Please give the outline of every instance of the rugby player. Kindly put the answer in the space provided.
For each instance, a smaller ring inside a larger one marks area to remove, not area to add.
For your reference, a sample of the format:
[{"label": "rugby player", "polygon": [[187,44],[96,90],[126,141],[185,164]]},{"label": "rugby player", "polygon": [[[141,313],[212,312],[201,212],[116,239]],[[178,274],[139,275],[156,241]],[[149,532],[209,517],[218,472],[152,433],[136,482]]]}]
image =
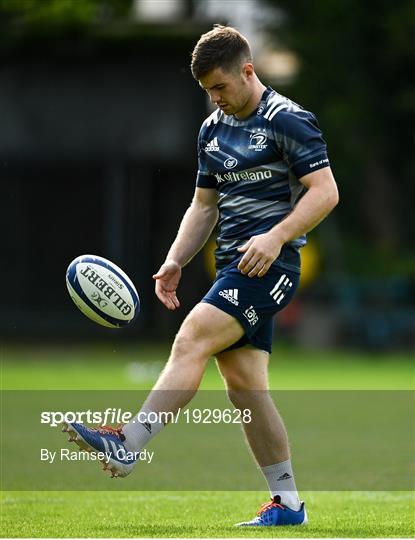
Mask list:
[{"label": "rugby player", "polygon": [[[154,275],[156,296],[170,311],[180,307],[177,291],[183,269],[204,245],[217,225],[216,278],[210,290],[186,317],[175,339],[168,362],[138,414],[176,412],[190,401],[199,387],[208,359],[215,356],[230,398],[236,409],[251,409],[253,422],[243,424],[247,441],[269,486],[271,501],[263,505],[254,519],[238,524],[242,526],[270,526],[303,524],[308,521],[304,505],[299,498],[294,478],[286,429],[268,391],[267,367],[271,351],[274,315],[290,302],[298,286],[300,275],[300,249],[306,242],[306,234],[321,222],[338,203],[338,191],[330,166],[325,143],[315,115],[262,83],[255,72],[249,42],[233,27],[215,25],[212,30],[201,36],[192,53],[191,72],[217,109],[202,123],[198,139],[199,168],[193,200],[183,218],[177,235],[159,271]],[[78,424],[69,424],[68,429],[81,446],[112,454],[108,466],[114,476],[127,476],[138,462],[126,456],[139,451],[164,427],[163,421],[141,422],[133,421],[117,429],[103,426],[97,430]],[[125,448],[125,459],[113,450]]]}]

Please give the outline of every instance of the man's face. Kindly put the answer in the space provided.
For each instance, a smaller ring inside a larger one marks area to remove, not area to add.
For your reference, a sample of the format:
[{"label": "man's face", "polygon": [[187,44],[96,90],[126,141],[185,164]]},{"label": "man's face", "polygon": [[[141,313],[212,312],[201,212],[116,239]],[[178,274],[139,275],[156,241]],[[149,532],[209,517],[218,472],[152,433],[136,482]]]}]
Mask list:
[{"label": "man's face", "polygon": [[199,79],[199,84],[207,92],[212,103],[218,106],[225,114],[239,116],[238,113],[242,116],[245,109],[252,94],[251,87],[249,83],[249,71],[246,71],[247,63],[238,71],[224,71],[220,68],[215,68]]}]

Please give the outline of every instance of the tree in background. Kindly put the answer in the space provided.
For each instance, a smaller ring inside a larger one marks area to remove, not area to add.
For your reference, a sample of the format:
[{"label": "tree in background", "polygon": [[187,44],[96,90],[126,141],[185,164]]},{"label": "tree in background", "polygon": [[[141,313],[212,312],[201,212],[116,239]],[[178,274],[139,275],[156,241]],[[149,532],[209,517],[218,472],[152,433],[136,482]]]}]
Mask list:
[{"label": "tree in background", "polygon": [[28,27],[33,29],[36,25],[55,25],[72,26],[89,25],[95,23],[100,23],[126,16],[131,8],[131,0],[13,0],[0,0],[0,22],[2,27],[10,31],[15,27],[25,29]]},{"label": "tree in background", "polygon": [[334,171],[341,187],[341,203],[337,211],[340,222],[347,259],[354,268],[362,268],[362,253],[372,271],[384,271],[391,273],[409,268],[409,249],[413,209],[415,169],[413,159],[413,117],[415,101],[413,90],[414,57],[413,36],[413,22],[415,18],[415,5],[411,0],[364,2],[360,0],[323,0],[315,3],[304,0],[265,0],[269,4],[283,10],[285,15],[278,26],[270,27],[270,39],[277,39],[279,45],[290,49],[298,55],[300,62],[300,72],[286,93],[306,107],[316,112],[327,138]]}]

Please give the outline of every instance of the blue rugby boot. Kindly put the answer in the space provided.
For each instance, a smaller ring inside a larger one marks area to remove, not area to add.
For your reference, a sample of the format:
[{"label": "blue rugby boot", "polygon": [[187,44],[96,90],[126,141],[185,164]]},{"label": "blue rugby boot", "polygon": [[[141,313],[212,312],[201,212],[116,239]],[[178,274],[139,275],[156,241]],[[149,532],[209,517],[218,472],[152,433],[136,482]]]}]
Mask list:
[{"label": "blue rugby boot", "polygon": [[279,496],[275,496],[271,501],[262,505],[256,517],[250,521],[236,524],[237,527],[252,527],[275,526],[298,525],[303,525],[307,524],[308,520],[307,514],[303,502],[301,504],[300,510],[294,511],[280,503],[281,500]]},{"label": "blue rugby boot", "polygon": [[137,462],[137,457],[138,453],[130,452],[124,446],[125,436],[121,433],[122,426],[115,428],[103,425],[96,429],[85,426],[82,424],[65,422],[61,431],[69,433],[69,442],[74,442],[83,450],[94,453],[101,453],[103,458],[98,460],[103,464],[103,470],[111,472],[111,477],[124,477],[131,473]]}]

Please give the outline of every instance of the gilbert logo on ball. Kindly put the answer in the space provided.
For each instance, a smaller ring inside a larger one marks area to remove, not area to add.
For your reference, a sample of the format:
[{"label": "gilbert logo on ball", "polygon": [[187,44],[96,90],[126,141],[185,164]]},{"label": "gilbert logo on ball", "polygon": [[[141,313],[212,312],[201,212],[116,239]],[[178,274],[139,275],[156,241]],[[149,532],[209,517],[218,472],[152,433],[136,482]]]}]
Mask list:
[{"label": "gilbert logo on ball", "polygon": [[67,269],[66,278],[66,283],[70,296],[82,313],[98,324],[111,328],[116,328],[128,325],[136,318],[140,310],[140,303],[138,294],[131,280],[117,265],[102,257],[91,255],[83,255],[72,261]]}]

